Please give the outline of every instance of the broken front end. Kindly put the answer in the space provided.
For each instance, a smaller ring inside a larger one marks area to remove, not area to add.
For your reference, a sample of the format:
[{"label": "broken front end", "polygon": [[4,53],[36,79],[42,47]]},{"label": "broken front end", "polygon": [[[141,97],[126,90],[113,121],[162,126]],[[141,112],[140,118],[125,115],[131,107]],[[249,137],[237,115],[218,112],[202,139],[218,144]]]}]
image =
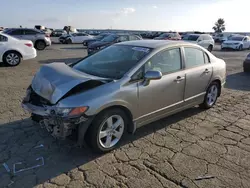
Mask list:
[{"label": "broken front end", "polygon": [[78,131],[78,140],[84,141],[82,138],[93,118],[92,117],[88,117],[83,113],[89,108],[87,107],[65,108],[60,108],[55,105],[51,104],[48,100],[42,97],[35,93],[31,86],[27,90],[26,96],[23,101],[22,106],[25,110],[31,113],[31,117],[33,121],[39,123],[42,128],[46,128],[48,132],[50,132],[53,137],[60,139],[65,139],[66,137],[71,135],[74,131]]}]

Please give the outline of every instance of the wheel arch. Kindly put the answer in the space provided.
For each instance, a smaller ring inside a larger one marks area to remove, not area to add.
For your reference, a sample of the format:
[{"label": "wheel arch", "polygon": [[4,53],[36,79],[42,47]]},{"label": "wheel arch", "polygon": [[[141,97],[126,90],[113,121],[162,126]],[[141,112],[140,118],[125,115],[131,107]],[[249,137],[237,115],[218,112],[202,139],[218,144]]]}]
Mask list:
[{"label": "wheel arch", "polygon": [[[218,98],[221,94],[221,85],[222,83],[220,79],[218,78],[214,78],[216,79],[213,79],[209,85],[212,83],[218,83],[219,87],[219,89]],[[209,87],[209,86],[208,85],[208,87]]]},{"label": "wheel arch", "polygon": [[45,43],[46,44],[45,40],[43,39],[37,39],[34,43],[34,47],[37,43],[37,42],[41,41]]},{"label": "wheel arch", "polygon": [[2,56],[2,61],[4,57],[7,53],[11,52],[15,52],[19,54],[22,59],[23,57],[23,56],[21,52],[15,49],[8,49],[8,50],[4,52]]},{"label": "wheel arch", "polygon": [[117,108],[122,110],[127,116],[129,121],[128,125],[127,129],[128,127],[128,132],[130,133],[134,133],[134,132],[136,128],[135,124],[133,122],[133,116],[131,112],[128,107],[124,106],[126,105],[118,104],[113,104],[115,105],[110,105],[103,108],[98,111],[95,116],[99,114],[104,112],[105,111],[112,109],[117,109]]}]

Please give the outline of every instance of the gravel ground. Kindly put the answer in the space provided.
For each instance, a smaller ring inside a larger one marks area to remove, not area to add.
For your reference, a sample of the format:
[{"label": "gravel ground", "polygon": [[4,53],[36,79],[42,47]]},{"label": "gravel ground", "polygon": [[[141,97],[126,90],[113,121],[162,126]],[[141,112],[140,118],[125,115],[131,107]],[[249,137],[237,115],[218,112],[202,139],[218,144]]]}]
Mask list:
[{"label": "gravel ground", "polygon": [[[54,45],[43,51],[39,51],[36,59],[23,62],[17,67],[12,68],[0,66],[0,163],[6,163],[10,169],[9,174],[1,164],[0,169],[0,187],[35,187],[39,188],[74,187],[127,187],[131,188],[146,187],[186,187],[190,188],[195,187],[225,187],[248,188],[250,180],[250,85],[249,81],[250,75],[242,72],[242,63],[249,51],[235,52],[221,52],[217,46],[213,53],[218,57],[223,58],[227,64],[227,84],[216,106],[210,110],[202,111],[195,107],[141,128],[134,135],[130,135],[123,141],[122,146],[114,151],[104,155],[93,154],[88,148],[77,148],[74,142],[69,140],[63,141],[54,140],[46,131],[32,124],[28,114],[21,109],[20,104],[26,89],[35,73],[41,65],[56,61],[72,62],[86,55],[86,50],[79,45]],[[42,161],[35,161],[40,157],[44,158],[44,166],[13,174],[13,163],[23,162],[17,166],[17,170],[37,164]],[[195,180],[198,176],[213,175],[213,179]],[[43,147],[35,148],[42,143]]]}]

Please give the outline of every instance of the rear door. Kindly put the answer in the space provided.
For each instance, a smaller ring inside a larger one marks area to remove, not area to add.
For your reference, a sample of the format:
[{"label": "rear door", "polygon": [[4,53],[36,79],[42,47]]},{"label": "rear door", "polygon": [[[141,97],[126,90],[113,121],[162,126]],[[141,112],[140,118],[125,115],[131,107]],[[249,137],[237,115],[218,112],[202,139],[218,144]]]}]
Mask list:
[{"label": "rear door", "polygon": [[30,40],[34,43],[36,39],[36,36],[39,32],[36,31],[31,29],[24,29],[24,34],[22,38],[22,39],[29,40]]},{"label": "rear door", "polygon": [[184,53],[185,61],[186,84],[185,89],[184,100],[189,103],[190,102],[191,103],[197,100],[203,100],[203,98],[211,78],[213,69],[209,59],[209,57],[205,52],[198,48],[192,47],[184,47],[183,49]]},{"label": "rear door", "polygon": [[8,38],[0,34],[0,62],[2,62],[2,57],[4,53],[6,50],[6,46],[8,42]]}]

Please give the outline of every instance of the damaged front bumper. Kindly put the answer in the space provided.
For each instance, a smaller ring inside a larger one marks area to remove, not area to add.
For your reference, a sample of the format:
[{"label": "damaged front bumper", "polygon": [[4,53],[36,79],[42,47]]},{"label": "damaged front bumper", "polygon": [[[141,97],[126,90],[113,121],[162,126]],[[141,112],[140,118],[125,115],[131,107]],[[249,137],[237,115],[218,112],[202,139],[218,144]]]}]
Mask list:
[{"label": "damaged front bumper", "polygon": [[84,114],[82,114],[78,116],[61,116],[56,114],[56,107],[52,106],[37,106],[32,104],[28,102],[23,101],[22,104],[22,108],[32,114],[33,117],[37,117],[33,119],[33,120],[40,124],[41,128],[46,128],[49,133],[54,137],[58,139],[64,139],[72,134],[72,133],[75,129],[78,133],[78,142],[80,142],[80,144],[83,144],[84,136],[87,129],[91,123],[93,119],[93,117],[89,117]]}]

